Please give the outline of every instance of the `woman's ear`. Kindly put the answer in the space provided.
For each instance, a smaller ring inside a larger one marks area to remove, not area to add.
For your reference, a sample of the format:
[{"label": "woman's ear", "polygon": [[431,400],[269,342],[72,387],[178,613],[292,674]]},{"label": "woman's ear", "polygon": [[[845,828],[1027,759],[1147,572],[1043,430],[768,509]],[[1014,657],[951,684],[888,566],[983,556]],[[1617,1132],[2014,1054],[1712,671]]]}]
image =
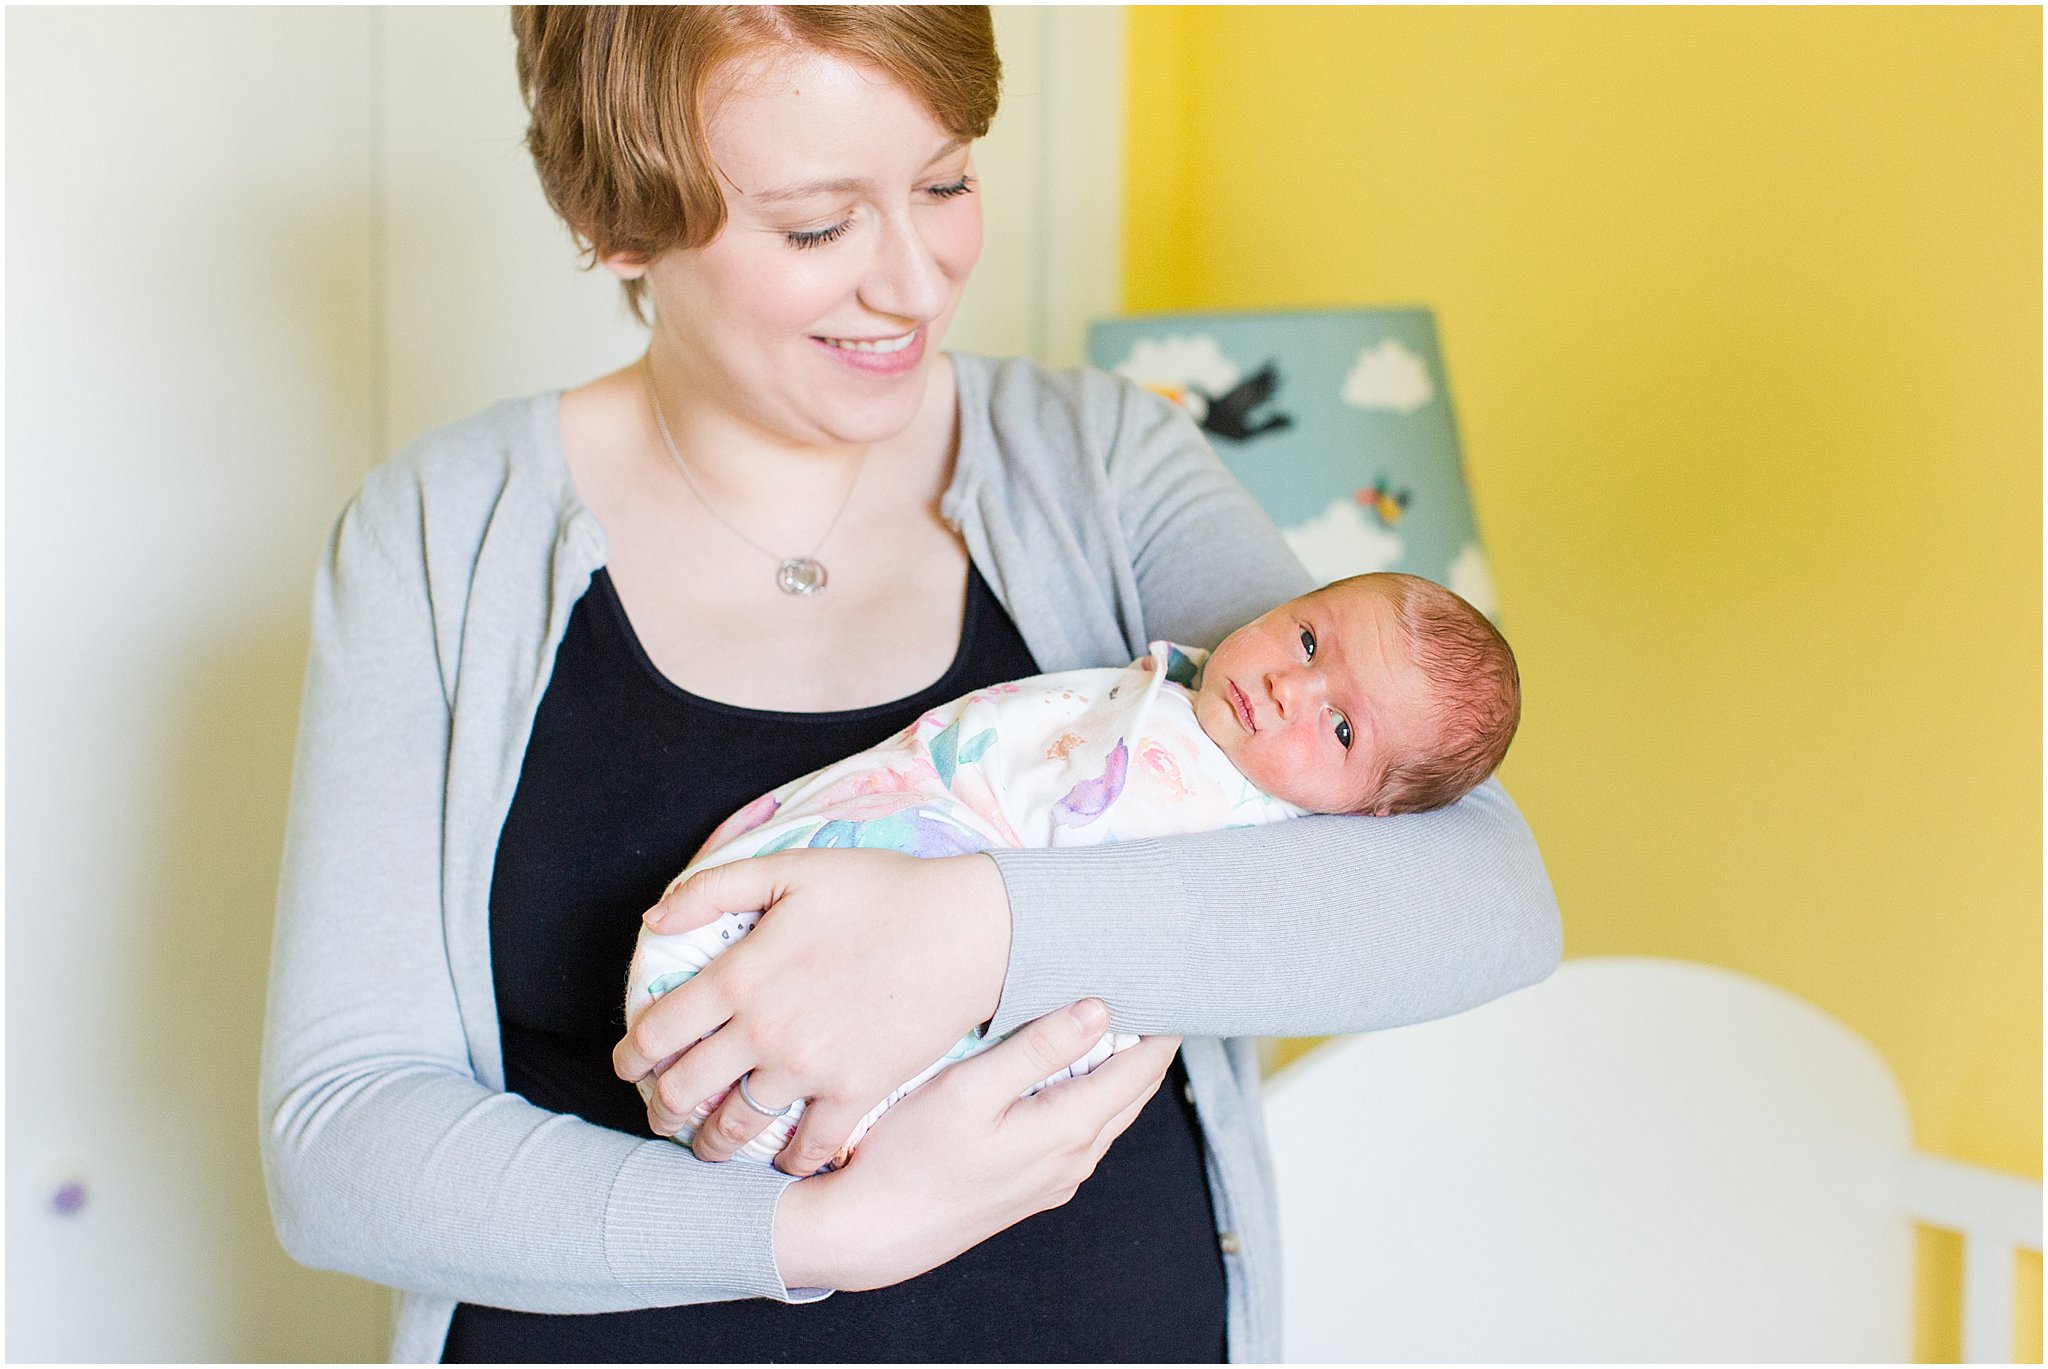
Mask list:
[{"label": "woman's ear", "polygon": [[599,257],[598,263],[619,279],[623,281],[640,279],[646,274],[649,262],[637,254],[624,251],[618,251]]}]

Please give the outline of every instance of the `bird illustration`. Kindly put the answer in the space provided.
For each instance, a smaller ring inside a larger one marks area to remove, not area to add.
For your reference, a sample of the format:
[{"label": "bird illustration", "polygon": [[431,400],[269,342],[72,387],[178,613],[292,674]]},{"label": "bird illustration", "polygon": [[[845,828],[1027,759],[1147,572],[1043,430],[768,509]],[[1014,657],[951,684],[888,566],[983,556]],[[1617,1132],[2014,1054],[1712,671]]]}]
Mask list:
[{"label": "bird illustration", "polygon": [[1129,750],[1121,737],[1107,757],[1104,772],[1096,778],[1081,781],[1052,806],[1052,816],[1055,826],[1077,828],[1089,825],[1101,816],[1122,793],[1128,773]]},{"label": "bird illustration", "polygon": [[1276,361],[1269,360],[1262,368],[1221,396],[1210,396],[1191,385],[1186,387],[1205,400],[1206,408],[1200,419],[1200,426],[1212,435],[1238,442],[1291,427],[1295,420],[1288,414],[1276,412],[1257,418],[1253,412],[1273,399],[1281,382]]},{"label": "bird illustration", "polygon": [[1392,528],[1399,523],[1410,503],[1410,492],[1406,490],[1395,491],[1384,476],[1372,488],[1359,488],[1354,495],[1356,502],[1374,512],[1385,527]]}]

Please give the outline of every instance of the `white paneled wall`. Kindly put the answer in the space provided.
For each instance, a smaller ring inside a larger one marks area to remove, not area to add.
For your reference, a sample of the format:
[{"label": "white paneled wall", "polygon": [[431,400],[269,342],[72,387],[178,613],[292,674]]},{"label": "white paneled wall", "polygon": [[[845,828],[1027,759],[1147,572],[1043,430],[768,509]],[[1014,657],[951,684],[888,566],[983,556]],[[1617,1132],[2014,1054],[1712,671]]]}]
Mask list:
[{"label": "white paneled wall", "polygon": [[[267,1360],[380,1358],[387,1300],[367,1283],[298,1268],[275,1246],[257,1167],[255,1079],[269,930],[313,565],[334,517],[366,469],[407,437],[506,395],[575,382],[625,361],[639,346],[609,278],[581,273],[530,177],[503,9],[15,9],[6,13],[7,365],[6,1357],[14,1360]],[[1085,318],[1115,306],[1122,46],[1119,10],[998,10],[1009,80],[1005,111],[981,153],[989,245],[950,344],[1076,361]]]},{"label": "white paneled wall", "polygon": [[[368,1286],[290,1265],[271,1238],[256,1164],[255,1076],[270,917],[304,638],[309,570],[327,526],[372,457],[370,26],[355,9],[10,9],[7,22],[7,1354],[10,1359],[292,1358],[375,1353],[384,1298]],[[66,1217],[51,1202],[64,1181],[83,1184],[84,1207]]]}]

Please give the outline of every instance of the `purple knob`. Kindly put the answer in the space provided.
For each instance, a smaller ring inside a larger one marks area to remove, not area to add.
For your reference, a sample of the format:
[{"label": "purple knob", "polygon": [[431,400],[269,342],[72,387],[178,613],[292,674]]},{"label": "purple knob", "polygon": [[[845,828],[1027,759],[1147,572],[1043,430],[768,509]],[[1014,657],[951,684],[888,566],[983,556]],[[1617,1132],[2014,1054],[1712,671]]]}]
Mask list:
[{"label": "purple knob", "polygon": [[83,1182],[70,1180],[61,1184],[50,1197],[51,1209],[61,1216],[74,1216],[85,1206],[88,1195]]}]

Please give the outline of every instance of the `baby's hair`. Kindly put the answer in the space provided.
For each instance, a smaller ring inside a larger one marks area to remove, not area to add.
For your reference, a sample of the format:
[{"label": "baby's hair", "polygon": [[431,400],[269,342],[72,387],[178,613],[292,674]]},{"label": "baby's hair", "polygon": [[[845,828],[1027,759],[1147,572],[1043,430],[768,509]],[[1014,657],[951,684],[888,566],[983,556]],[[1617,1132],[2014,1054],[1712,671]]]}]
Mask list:
[{"label": "baby's hair", "polygon": [[1393,758],[1360,811],[1383,815],[1428,811],[1455,802],[1486,779],[1499,766],[1516,731],[1520,714],[1519,676],[1515,658],[1503,636],[1487,618],[1457,594],[1429,580],[1405,574],[1377,573],[1337,582],[1329,588],[1354,585],[1377,591],[1391,604],[1411,658],[1429,682],[1434,699],[1437,745],[1421,753]]}]

